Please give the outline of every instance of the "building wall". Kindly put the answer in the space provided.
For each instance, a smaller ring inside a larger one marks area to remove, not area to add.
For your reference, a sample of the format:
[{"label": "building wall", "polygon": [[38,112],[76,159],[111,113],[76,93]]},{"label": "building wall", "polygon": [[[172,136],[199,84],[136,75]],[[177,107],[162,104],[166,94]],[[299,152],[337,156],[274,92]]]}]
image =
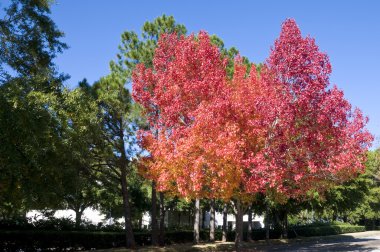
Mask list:
[{"label": "building wall", "polygon": [[[165,218],[165,227],[183,227],[192,228],[194,219],[193,215],[189,212],[170,211],[166,211]],[[89,208],[84,211],[83,218],[90,221],[95,224],[100,222],[104,222],[104,224],[112,224],[114,220],[109,218],[105,223],[106,216],[101,214],[98,210]],[[54,216],[58,218],[64,217],[67,218],[75,219],[75,215],[74,211],[70,210],[59,210],[55,212]],[[201,212],[200,219],[201,227],[209,228],[210,218],[210,213],[206,211],[207,212]],[[145,212],[142,218],[142,228],[149,228],[151,223],[151,218],[149,212]],[[264,227],[264,219],[262,216],[258,216],[254,215],[253,221],[254,223],[254,227],[257,228]],[[223,214],[216,211],[215,216],[215,225],[217,228],[221,228],[223,224]],[[227,217],[228,229],[235,229],[235,216],[232,214],[228,214]],[[32,217],[36,219],[42,219],[42,213],[38,211],[34,210],[27,213],[27,217]],[[242,220],[248,224],[248,215],[244,215]],[[117,220],[123,223],[123,217]]]}]

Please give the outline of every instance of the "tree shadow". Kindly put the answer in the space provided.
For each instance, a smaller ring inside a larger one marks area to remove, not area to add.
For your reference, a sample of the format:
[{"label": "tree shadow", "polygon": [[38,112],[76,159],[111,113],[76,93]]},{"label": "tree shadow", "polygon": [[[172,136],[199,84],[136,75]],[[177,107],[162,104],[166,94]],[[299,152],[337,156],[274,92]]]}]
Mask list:
[{"label": "tree shadow", "polygon": [[328,239],[322,238],[314,240],[306,241],[297,241],[291,242],[287,244],[274,244],[266,246],[259,246],[252,248],[254,252],[256,248],[257,251],[372,251],[380,248],[380,240],[373,238],[357,238],[350,236],[345,236],[343,237],[337,237],[334,239]]}]

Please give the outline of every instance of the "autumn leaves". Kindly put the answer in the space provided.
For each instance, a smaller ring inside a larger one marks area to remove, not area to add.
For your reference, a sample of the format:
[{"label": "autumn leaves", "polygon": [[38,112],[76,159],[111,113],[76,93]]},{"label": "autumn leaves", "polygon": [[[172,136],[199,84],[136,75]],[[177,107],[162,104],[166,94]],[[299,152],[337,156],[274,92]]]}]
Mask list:
[{"label": "autumn leaves", "polygon": [[333,184],[350,178],[363,168],[364,154],[373,138],[365,129],[366,119],[358,109],[352,112],[350,104],[343,97],[343,92],[335,87],[330,88],[329,77],[331,67],[327,55],[320,52],[313,38],[303,38],[294,20],[286,20],[268,59],[258,73],[254,65],[249,72],[239,57],[234,60],[234,73],[231,79],[226,70],[228,59],[223,57],[219,49],[211,43],[209,35],[202,31],[198,35],[182,36],[167,34],[161,36],[155,53],[152,69],[138,64],[133,74],[133,97],[143,108],[150,128],[139,132],[140,142],[149,154],[141,162],[146,176],[156,181],[159,190],[190,198],[219,198],[227,200],[233,198],[243,199],[257,192],[271,192],[284,198],[305,196],[307,191],[323,191]]}]

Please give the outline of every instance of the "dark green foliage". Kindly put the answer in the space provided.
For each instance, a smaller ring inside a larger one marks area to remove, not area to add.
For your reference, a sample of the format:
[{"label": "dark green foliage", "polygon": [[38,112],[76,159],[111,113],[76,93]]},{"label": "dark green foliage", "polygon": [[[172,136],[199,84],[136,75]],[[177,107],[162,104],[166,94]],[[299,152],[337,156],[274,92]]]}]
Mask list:
[{"label": "dark green foliage", "polygon": [[173,16],[168,16],[164,15],[151,22],[145,22],[142,28],[142,33],[140,37],[135,31],[127,31],[122,34],[122,39],[121,44],[119,47],[119,52],[117,56],[119,62],[111,62],[111,67],[112,71],[117,72],[124,77],[127,82],[129,82],[132,74],[132,72],[136,65],[140,63],[145,64],[146,67],[152,67],[153,62],[152,61],[159,37],[164,33],[171,33],[175,32],[179,35],[186,34],[187,31],[184,25],[177,24]]},{"label": "dark green foliage", "polygon": [[[117,247],[122,247],[125,243],[125,233],[121,232],[108,232],[70,231],[35,230],[28,230],[18,231],[0,230],[0,249],[8,251],[14,251],[18,249],[27,250],[32,250],[41,249],[44,251],[55,249],[56,250],[81,250],[85,249],[88,250],[96,248],[97,249]],[[183,231],[167,231],[165,234],[165,244],[182,243],[192,242],[193,234],[191,230],[185,230]],[[137,244],[141,246],[150,245],[151,239],[151,234],[146,232],[135,232],[134,235]],[[230,232],[228,236],[229,240],[233,240],[234,232]],[[206,232],[202,232],[202,236],[204,236]],[[218,233],[221,239],[221,232]]]},{"label": "dark green foliage", "polygon": [[20,231],[25,230],[29,230],[34,229],[34,225],[27,220],[29,219],[23,218],[14,218],[12,219],[1,219],[0,222],[0,230],[18,230]]},{"label": "dark green foliage", "polygon": [[8,231],[13,230],[19,230],[17,231],[27,230],[31,231],[35,230],[56,231],[84,231],[93,232],[97,231],[116,232],[123,232],[123,227],[121,223],[115,222],[111,225],[103,225],[101,222],[95,225],[90,222],[82,222],[80,226],[77,226],[75,222],[70,218],[56,218],[51,216],[46,219],[40,219],[36,220],[32,218],[24,218],[4,219],[0,220],[0,230]]},{"label": "dark green foliage", "polygon": [[0,189],[0,210],[5,218],[11,217],[12,215],[17,214],[15,210],[20,209],[40,206],[45,207],[53,207],[60,203],[56,201],[57,196],[63,188],[61,181],[63,174],[57,168],[64,162],[60,157],[59,152],[63,149],[59,139],[61,131],[57,119],[54,118],[47,107],[52,96],[39,93],[31,93],[24,97],[24,90],[17,85],[17,83],[10,82],[0,87],[0,140],[1,144],[0,149],[0,183],[2,186]]},{"label": "dark green foliage", "polygon": [[[33,85],[38,89],[46,91],[49,87],[57,88],[60,84],[55,81],[51,82],[56,75],[55,67],[53,61],[57,54],[62,52],[62,50],[67,48],[66,44],[60,41],[63,36],[62,32],[58,30],[56,26],[49,16],[50,12],[50,0],[12,0],[11,4],[6,10],[6,14],[4,18],[0,20],[0,85],[12,77],[20,77],[26,79],[40,79]],[[12,71],[5,71],[10,68]]]},{"label": "dark green foliage", "polygon": [[338,225],[330,225],[312,226],[296,227],[292,228],[289,230],[289,234],[290,238],[294,237],[295,236],[306,236],[304,237],[313,236],[319,236],[334,235],[346,233],[361,232],[367,231],[366,230],[364,226],[359,226],[347,224],[340,224]]},{"label": "dark green foliage", "polygon": [[10,5],[7,9],[5,18],[0,23],[1,34],[3,35],[1,39],[1,49],[4,50],[1,59],[16,71],[22,75],[28,75],[36,72],[42,68],[52,68],[52,59],[55,58],[56,54],[67,48],[66,44],[60,41],[63,36],[62,32],[58,30],[56,26],[49,16],[50,12],[50,5],[51,1],[45,0],[12,0]]},{"label": "dark green foliage", "polygon": [[[291,227],[288,228],[288,238],[304,237],[315,236],[321,236],[334,235],[348,233],[358,232],[362,232],[366,231],[365,226],[359,226],[347,224],[341,223],[343,224],[319,224]],[[257,229],[252,231],[252,240],[265,240],[265,229]],[[281,237],[282,231],[281,229],[270,229],[270,239],[278,239]],[[246,239],[246,232],[244,235],[244,239]]]},{"label": "dark green foliage", "polygon": [[316,219],[333,221],[340,220],[346,222],[359,224],[367,226],[374,226],[380,219],[380,196],[379,183],[380,159],[379,150],[368,151],[367,156],[366,168],[364,172],[354,179],[346,182],[340,185],[335,186],[326,192],[324,196],[317,193],[306,202],[295,206],[298,210],[292,217],[293,223],[301,223]]},{"label": "dark green foliage", "polygon": [[85,249],[89,250],[93,248],[104,248],[121,247],[125,242],[125,234],[121,232],[116,233],[108,232],[98,232],[76,231],[48,231],[42,230],[38,231],[32,230],[34,231],[0,231],[0,249],[7,251],[14,251],[22,249],[23,251],[42,249],[40,250],[46,251],[51,249],[60,250],[66,249],[75,250]]},{"label": "dark green foliage", "polygon": [[64,176],[59,169],[61,165],[65,163],[61,156],[63,148],[61,140],[62,131],[56,112],[51,109],[52,104],[60,99],[64,77],[57,73],[53,60],[57,54],[67,47],[60,41],[62,34],[49,17],[50,11],[49,5],[50,1],[44,0],[13,0],[0,21],[0,166],[0,213],[3,218],[10,218],[24,214],[30,208],[56,207],[61,204],[59,196],[64,188],[62,181]]},{"label": "dark green foliage", "polygon": [[[211,37],[210,35],[211,42],[218,47],[221,52],[222,56],[228,59],[226,71],[227,71],[227,75],[229,78],[233,78],[234,68],[235,57],[240,56],[243,63],[247,68],[247,74],[249,73],[251,68],[252,64],[247,57],[243,56],[240,55],[238,49],[234,47],[229,48],[225,48],[223,40],[218,37],[219,36],[213,35]],[[261,67],[261,63],[257,66],[257,70],[260,72]]]}]

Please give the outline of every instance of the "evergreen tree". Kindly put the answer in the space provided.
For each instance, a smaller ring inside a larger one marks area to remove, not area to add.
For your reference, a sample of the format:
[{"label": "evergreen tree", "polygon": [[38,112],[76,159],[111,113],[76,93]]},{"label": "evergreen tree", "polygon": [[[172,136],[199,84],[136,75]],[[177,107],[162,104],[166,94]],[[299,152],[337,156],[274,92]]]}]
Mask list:
[{"label": "evergreen tree", "polygon": [[54,23],[49,17],[50,11],[49,0],[12,0],[10,5],[5,11],[5,15],[0,21],[0,143],[0,175],[0,209],[5,217],[11,217],[23,213],[32,208],[57,207],[60,203],[57,196],[63,191],[62,180],[62,174],[58,169],[63,162],[59,153],[63,146],[60,139],[62,132],[58,117],[51,109],[51,105],[59,98],[62,91],[62,82],[66,76],[57,73],[53,60],[67,45],[60,41],[63,35],[56,27]]}]

